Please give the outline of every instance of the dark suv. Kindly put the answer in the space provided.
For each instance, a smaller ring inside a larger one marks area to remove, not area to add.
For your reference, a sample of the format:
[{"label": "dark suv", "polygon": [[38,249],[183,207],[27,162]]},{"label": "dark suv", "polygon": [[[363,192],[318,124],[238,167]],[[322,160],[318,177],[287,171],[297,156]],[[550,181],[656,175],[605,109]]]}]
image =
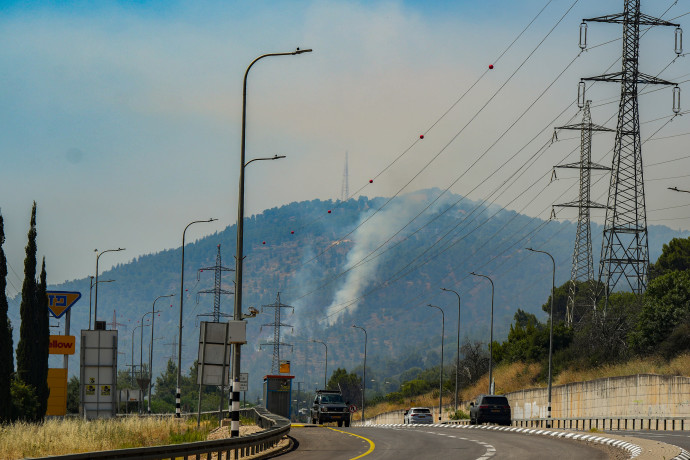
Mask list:
[{"label": "dark suv", "polygon": [[497,395],[480,395],[475,402],[470,402],[470,425],[479,424],[488,422],[503,425],[511,425],[511,411],[510,406],[506,397]]},{"label": "dark suv", "polygon": [[322,390],[317,390],[310,414],[311,422],[315,424],[321,424],[329,422],[336,422],[339,427],[345,426],[350,427],[350,414],[349,405],[344,402],[340,391]]}]

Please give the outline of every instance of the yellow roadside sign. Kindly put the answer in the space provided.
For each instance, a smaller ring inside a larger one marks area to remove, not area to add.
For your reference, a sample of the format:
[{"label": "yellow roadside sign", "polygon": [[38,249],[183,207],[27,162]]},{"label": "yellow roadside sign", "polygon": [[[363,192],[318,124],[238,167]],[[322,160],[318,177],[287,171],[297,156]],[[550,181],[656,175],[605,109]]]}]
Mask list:
[{"label": "yellow roadside sign", "polygon": [[81,297],[81,292],[63,291],[47,291],[46,294],[48,298],[48,307],[51,314],[56,318],[61,318]]}]

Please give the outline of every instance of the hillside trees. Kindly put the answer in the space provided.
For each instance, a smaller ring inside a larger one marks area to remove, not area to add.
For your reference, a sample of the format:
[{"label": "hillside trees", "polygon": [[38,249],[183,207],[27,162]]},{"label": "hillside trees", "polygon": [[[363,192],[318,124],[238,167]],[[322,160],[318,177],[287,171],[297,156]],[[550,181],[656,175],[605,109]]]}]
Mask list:
[{"label": "hillside trees", "polygon": [[655,263],[650,266],[649,274],[650,280],[652,280],[667,273],[674,271],[684,271],[690,269],[690,238],[673,238],[669,243],[663,245],[662,253]]},{"label": "hillside trees", "polygon": [[12,414],[11,382],[14,371],[13,356],[12,326],[8,317],[8,304],[6,294],[7,278],[7,263],[5,254],[2,246],[5,242],[4,229],[4,223],[2,215],[0,213],[0,425],[10,421]]},{"label": "hillside trees", "polygon": [[342,368],[338,368],[332,373],[331,377],[328,381],[326,390],[341,390],[343,398],[346,402],[360,406],[362,393],[361,390],[361,379],[356,373],[348,373],[346,369]]}]

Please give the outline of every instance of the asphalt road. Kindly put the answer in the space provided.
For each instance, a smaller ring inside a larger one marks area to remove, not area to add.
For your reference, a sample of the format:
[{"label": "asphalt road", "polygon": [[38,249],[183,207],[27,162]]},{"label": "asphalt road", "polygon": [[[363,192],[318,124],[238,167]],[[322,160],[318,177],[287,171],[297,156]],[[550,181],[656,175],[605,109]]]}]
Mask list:
[{"label": "asphalt road", "polygon": [[626,431],[623,430],[619,431],[606,431],[609,433],[621,436],[630,436],[657,441],[677,446],[690,452],[690,432],[686,431],[656,431],[652,430],[644,431]]},{"label": "asphalt road", "polygon": [[289,435],[299,443],[296,449],[280,457],[281,459],[320,460],[352,460],[358,458],[369,460],[397,460],[401,458],[424,459],[513,460],[532,459],[585,459],[590,460],[609,459],[607,452],[601,448],[571,440],[490,430],[466,430],[443,427],[422,427],[391,428],[368,427],[334,428],[307,426],[301,427],[293,426]]}]

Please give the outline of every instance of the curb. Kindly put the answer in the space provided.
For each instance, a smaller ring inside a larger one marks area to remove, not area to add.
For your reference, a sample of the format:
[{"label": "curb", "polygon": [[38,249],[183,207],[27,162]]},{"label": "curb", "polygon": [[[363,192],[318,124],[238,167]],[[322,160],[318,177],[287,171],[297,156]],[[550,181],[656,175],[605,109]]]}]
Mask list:
[{"label": "curb", "polygon": [[[640,445],[615,438],[584,433],[527,428],[498,426],[494,425],[476,425],[444,424],[392,424],[370,425],[366,427],[399,428],[424,427],[434,427],[458,429],[478,429],[485,430],[504,431],[534,435],[550,436],[607,445],[624,450],[629,454],[631,459],[638,458],[655,458],[644,455],[644,450]],[[663,444],[666,446],[672,447],[680,450],[680,453],[670,460],[690,460],[690,453],[676,446],[669,444]],[[636,441],[647,441],[638,438]]]}]

